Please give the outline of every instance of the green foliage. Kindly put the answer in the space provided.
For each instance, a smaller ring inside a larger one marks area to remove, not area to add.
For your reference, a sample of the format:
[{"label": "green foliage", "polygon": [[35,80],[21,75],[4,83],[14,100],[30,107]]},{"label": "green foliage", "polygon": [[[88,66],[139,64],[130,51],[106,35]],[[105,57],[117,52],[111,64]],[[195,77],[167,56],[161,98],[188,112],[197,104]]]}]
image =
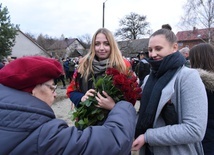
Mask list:
[{"label": "green foliage", "polygon": [[10,55],[11,55],[11,48],[14,46],[15,42],[15,37],[17,33],[18,27],[18,26],[13,24],[10,22],[10,18],[8,10],[5,6],[3,9],[2,4],[0,4],[0,59],[1,59]]}]

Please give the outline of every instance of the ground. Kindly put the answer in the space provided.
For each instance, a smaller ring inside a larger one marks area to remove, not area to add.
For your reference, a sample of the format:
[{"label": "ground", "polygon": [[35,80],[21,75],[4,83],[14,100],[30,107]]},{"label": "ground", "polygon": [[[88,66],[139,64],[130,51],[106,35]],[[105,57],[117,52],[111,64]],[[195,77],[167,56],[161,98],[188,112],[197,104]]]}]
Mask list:
[{"label": "ground", "polygon": [[57,97],[55,102],[52,106],[52,110],[53,109],[56,116],[58,118],[65,120],[68,124],[70,126],[74,125],[73,124],[70,117],[72,115],[68,114],[71,112],[71,107],[72,103],[69,98],[66,97],[66,89],[57,88],[56,93],[57,91]]},{"label": "ground", "polygon": [[[71,112],[72,103],[69,98],[66,97],[66,89],[57,88],[56,93],[57,93],[57,97],[55,102],[52,106],[52,108],[57,118],[63,119],[63,120],[67,122],[69,126],[73,126],[74,125],[72,121],[71,120],[71,114],[72,110]],[[139,102],[138,100],[135,106],[136,110],[138,110],[139,106]],[[139,153],[135,152],[132,152],[132,155],[136,155]]]}]

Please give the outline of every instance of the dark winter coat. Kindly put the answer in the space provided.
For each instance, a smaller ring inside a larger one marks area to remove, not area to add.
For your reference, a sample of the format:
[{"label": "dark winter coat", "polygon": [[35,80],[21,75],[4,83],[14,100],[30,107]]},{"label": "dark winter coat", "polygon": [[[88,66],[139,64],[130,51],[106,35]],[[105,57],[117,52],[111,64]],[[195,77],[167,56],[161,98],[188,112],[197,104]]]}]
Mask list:
[{"label": "dark winter coat", "polygon": [[54,112],[52,110],[47,104],[28,93],[15,90],[0,84],[0,155],[6,155],[10,154],[19,155],[31,155],[38,154],[59,155],[63,154],[67,155],[71,154],[76,155],[125,155],[130,153],[130,151],[134,135],[135,121],[135,117],[136,113],[133,106],[129,103],[124,101],[118,102],[112,110],[103,126],[95,126],[86,128],[84,131],[79,131],[74,127],[68,127],[65,121],[55,118]]},{"label": "dark winter coat", "polygon": [[208,100],[208,120],[207,127],[206,131],[205,136],[202,142],[205,155],[214,155],[214,72],[210,72],[200,69],[198,69],[199,73],[204,84],[206,88]]},{"label": "dark winter coat", "polygon": [[4,64],[0,62],[0,68],[1,70],[4,66]]},{"label": "dark winter coat", "polygon": [[145,60],[147,59],[143,59],[139,61],[135,68],[135,72],[138,77],[140,81],[140,85],[139,83],[140,87],[143,83],[144,78],[150,73],[150,64]]}]

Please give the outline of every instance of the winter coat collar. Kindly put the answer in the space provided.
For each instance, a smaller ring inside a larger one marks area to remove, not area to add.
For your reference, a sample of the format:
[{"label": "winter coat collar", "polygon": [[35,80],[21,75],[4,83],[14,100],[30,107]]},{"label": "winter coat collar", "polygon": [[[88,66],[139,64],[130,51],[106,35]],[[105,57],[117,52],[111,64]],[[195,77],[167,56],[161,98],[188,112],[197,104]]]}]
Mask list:
[{"label": "winter coat collar", "polygon": [[198,71],[203,82],[205,86],[205,88],[213,92],[214,92],[214,72],[207,71],[202,69],[197,69],[197,71]]}]

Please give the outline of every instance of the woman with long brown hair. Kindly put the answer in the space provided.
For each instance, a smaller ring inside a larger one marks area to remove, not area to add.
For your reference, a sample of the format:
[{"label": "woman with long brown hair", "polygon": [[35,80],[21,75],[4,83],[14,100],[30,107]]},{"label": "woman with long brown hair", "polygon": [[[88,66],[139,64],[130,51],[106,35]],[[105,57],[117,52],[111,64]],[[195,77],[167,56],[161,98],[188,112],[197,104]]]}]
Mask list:
[{"label": "woman with long brown hair", "polygon": [[[93,37],[89,52],[82,58],[78,68],[74,74],[73,78],[70,84],[67,89],[67,95],[74,104],[77,108],[78,107],[80,102],[86,100],[90,96],[94,96],[95,91],[94,89],[92,77],[97,78],[103,75],[105,72],[107,68],[114,68],[118,70],[120,72],[125,74],[129,72],[130,69],[131,71],[131,65],[128,60],[124,59],[120,51],[112,33],[107,29],[105,28],[101,28],[96,31],[96,32]],[[110,110],[114,107],[115,103],[113,99],[106,93],[104,91],[103,96],[99,95],[99,103],[98,101],[99,106],[105,109]]]},{"label": "woman with long brown hair", "polygon": [[214,153],[214,105],[214,46],[210,44],[206,43],[202,43],[193,47],[190,51],[189,55],[191,66],[192,68],[196,68],[197,69],[204,84],[206,89],[208,101],[208,120],[207,127],[204,139],[203,139],[202,143],[205,155],[213,155]]}]

